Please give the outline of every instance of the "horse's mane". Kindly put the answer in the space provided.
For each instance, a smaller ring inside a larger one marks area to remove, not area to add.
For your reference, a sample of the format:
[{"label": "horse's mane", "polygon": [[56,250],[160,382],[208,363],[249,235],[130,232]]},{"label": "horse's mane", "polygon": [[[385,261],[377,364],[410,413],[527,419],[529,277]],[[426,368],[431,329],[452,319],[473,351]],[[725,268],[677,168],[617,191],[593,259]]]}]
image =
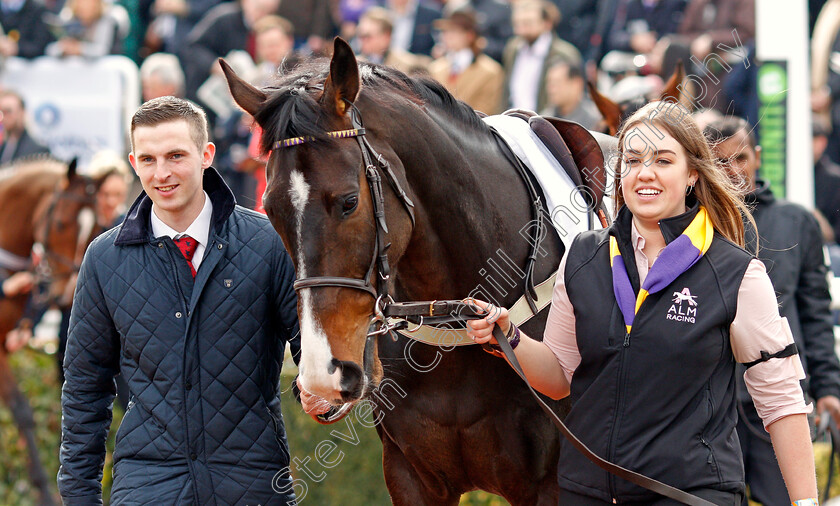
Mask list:
[{"label": "horse's mane", "polygon": [[[256,120],[264,129],[261,148],[264,153],[269,153],[275,140],[297,137],[310,137],[316,140],[316,144],[327,145],[333,141],[326,133],[324,123],[326,119],[324,111],[317,101],[315,92],[322,90],[329,73],[329,59],[319,59],[296,67],[288,73],[279,77],[277,83],[263,90],[269,95],[265,105],[257,114]],[[380,101],[385,102],[399,98],[439,109],[466,126],[485,132],[490,130],[470,106],[456,99],[438,82],[426,77],[413,78],[393,68],[359,61],[359,73],[362,85],[361,94],[370,96],[372,91],[384,95]]]},{"label": "horse's mane", "polygon": [[14,182],[24,178],[28,178],[35,174],[54,174],[59,175],[66,174],[68,169],[67,163],[54,158],[48,155],[37,155],[30,157],[22,158],[6,164],[0,165],[0,183]]}]

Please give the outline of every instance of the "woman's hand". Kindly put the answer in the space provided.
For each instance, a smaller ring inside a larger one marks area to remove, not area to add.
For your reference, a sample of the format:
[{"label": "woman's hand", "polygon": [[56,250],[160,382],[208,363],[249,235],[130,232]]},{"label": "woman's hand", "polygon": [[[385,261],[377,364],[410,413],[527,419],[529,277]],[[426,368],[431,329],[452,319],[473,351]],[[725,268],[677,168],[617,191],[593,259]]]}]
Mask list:
[{"label": "woman's hand", "polygon": [[465,299],[464,302],[475,307],[477,313],[485,312],[488,315],[482,319],[467,321],[467,332],[476,344],[499,344],[492,334],[493,328],[497,324],[505,335],[508,332],[511,324],[509,318],[509,313],[507,309],[482,301],[474,299]]}]

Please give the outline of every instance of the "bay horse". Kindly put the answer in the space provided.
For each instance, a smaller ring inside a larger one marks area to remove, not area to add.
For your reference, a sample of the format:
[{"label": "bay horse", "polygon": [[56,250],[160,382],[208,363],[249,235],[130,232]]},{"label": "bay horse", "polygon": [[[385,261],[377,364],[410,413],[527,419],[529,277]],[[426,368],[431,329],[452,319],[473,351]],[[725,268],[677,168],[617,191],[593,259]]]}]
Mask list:
[{"label": "bay horse", "polygon": [[[332,59],[297,67],[271,88],[260,90],[243,81],[221,60],[234,99],[263,128],[262,149],[270,155],[266,166],[268,185],[263,199],[267,214],[296,266],[301,340],[300,380],[304,389],[336,403],[370,402],[383,446],[383,468],[389,493],[395,505],[456,505],[462,493],[479,489],[502,496],[514,505],[556,505],[559,491],[556,474],[560,436],[506,362],[473,346],[441,347],[417,343],[398,333],[369,331],[372,317],[381,312],[382,289],[400,301],[459,299],[476,294],[510,308],[520,295],[529,255],[537,259],[532,279],[542,282],[555,272],[566,246],[555,232],[535,246],[521,233],[535,219],[528,183],[520,176],[506,148],[472,109],[455,99],[438,82],[410,77],[387,67],[357,62],[348,44],[336,38]],[[547,315],[547,309],[522,326],[529,336],[541,338]],[[504,261],[518,286],[500,285]],[[565,402],[550,401],[555,411],[568,412]]]},{"label": "bay horse", "polygon": [[[62,308],[69,307],[72,300],[73,281],[85,249],[96,232],[94,210],[96,186],[90,178],[77,174],[75,161],[69,164],[48,158],[41,158],[13,163],[0,171],[0,267],[6,276],[32,268],[31,255],[36,242],[43,246],[42,257],[36,271],[36,287],[31,296],[38,298],[38,303],[45,305],[55,304]],[[54,479],[48,479],[38,454],[34,430],[35,424],[29,402],[19,388],[9,364],[5,340],[8,332],[17,326],[23,315],[29,295],[23,294],[9,298],[0,298],[0,398],[11,411],[16,424],[26,443],[30,477],[40,496],[40,504],[54,504],[48,484]]]}]

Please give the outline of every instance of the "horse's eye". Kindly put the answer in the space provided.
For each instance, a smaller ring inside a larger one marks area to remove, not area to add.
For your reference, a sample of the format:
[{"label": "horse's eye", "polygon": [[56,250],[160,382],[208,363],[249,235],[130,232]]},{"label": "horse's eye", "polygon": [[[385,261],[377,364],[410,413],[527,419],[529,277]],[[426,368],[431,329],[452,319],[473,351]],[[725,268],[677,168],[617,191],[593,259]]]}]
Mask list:
[{"label": "horse's eye", "polygon": [[344,216],[351,214],[356,208],[358,204],[358,195],[351,195],[345,199],[342,205],[342,212]]}]

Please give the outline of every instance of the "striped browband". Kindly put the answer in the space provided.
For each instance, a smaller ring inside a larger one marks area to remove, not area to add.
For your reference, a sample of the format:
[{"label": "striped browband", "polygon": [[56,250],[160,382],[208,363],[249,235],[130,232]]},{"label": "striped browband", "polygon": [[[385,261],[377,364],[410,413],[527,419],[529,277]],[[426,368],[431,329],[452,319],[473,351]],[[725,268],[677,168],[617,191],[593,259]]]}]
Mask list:
[{"label": "striped browband", "polygon": [[[273,149],[287,148],[303,144],[306,142],[314,140],[314,138],[310,136],[302,136],[300,137],[294,137],[278,141],[274,144]],[[344,130],[327,132],[326,136],[333,138],[340,139],[360,136],[365,134],[365,128],[356,128],[354,129]]]}]

